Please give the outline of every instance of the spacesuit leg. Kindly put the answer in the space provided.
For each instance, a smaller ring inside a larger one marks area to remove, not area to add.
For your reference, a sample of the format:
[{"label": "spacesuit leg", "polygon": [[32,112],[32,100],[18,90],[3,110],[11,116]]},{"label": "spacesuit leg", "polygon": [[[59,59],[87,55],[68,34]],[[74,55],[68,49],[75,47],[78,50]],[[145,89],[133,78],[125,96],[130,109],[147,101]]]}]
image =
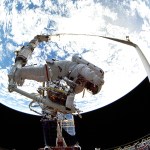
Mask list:
[{"label": "spacesuit leg", "polygon": [[74,100],[75,94],[72,93],[67,96],[66,105],[66,109],[70,109],[74,108]]},{"label": "spacesuit leg", "polygon": [[21,82],[26,79],[30,80],[34,80],[39,82],[43,82],[48,81],[51,79],[51,74],[52,76],[50,68],[47,67],[47,65],[42,65],[44,66],[36,67],[26,67],[18,68],[15,73],[14,78],[15,82],[19,85],[20,85],[24,84]]}]

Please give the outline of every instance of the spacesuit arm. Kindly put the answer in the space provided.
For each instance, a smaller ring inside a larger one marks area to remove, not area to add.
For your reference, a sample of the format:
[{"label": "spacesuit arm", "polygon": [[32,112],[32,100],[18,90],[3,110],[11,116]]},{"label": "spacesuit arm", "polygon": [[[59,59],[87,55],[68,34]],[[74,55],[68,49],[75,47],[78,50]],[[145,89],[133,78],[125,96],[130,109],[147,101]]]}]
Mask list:
[{"label": "spacesuit arm", "polygon": [[47,42],[49,40],[49,36],[45,35],[38,35],[34,37],[35,38],[31,40],[27,45],[22,47],[18,53],[17,51],[17,55],[15,59],[15,65],[12,66],[8,75],[9,81],[9,91],[11,91],[10,89],[15,83],[15,77],[18,81],[16,82],[19,82],[19,85],[23,85],[24,81],[21,77],[18,80],[15,75],[17,71],[18,70],[26,65],[27,62],[30,57],[31,56],[34,49],[38,44],[39,42],[43,42],[43,41]]},{"label": "spacesuit arm", "polygon": [[16,71],[14,78],[15,82],[19,85],[22,85],[22,81],[24,81],[26,79],[30,80],[34,80],[38,82],[43,82],[52,80],[51,79],[52,73],[50,68],[45,64],[46,65],[34,67],[29,66],[31,67],[26,67],[18,68]]}]

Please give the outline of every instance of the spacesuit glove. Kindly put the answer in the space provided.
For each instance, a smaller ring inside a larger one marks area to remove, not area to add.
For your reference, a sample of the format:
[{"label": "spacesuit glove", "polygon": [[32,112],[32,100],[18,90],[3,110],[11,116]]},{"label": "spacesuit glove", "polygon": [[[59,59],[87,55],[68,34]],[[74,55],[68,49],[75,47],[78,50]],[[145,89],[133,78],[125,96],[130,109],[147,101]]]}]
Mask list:
[{"label": "spacesuit glove", "polygon": [[22,86],[23,85],[25,80],[20,78],[21,79],[16,82],[18,86]]},{"label": "spacesuit glove", "polygon": [[14,80],[18,86],[22,86],[23,85],[25,80],[21,78],[20,73],[17,68],[14,75]]}]

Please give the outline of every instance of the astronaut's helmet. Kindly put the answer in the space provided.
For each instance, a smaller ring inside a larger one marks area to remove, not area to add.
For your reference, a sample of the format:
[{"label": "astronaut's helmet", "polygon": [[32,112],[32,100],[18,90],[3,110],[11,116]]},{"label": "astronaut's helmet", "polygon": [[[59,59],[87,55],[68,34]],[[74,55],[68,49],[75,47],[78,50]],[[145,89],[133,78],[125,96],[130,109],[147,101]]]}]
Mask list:
[{"label": "astronaut's helmet", "polygon": [[85,86],[86,89],[92,92],[93,95],[98,93],[98,86],[93,84],[94,83],[88,82],[87,82]]},{"label": "astronaut's helmet", "polygon": [[103,84],[104,84],[104,82],[103,78],[101,78],[96,75],[90,80],[85,79],[83,76],[79,75],[76,81],[74,81],[78,84],[82,83],[81,84],[89,91],[92,92],[93,96],[94,95],[100,92],[101,89]]},{"label": "astronaut's helmet", "polygon": [[93,95],[94,95],[100,92],[101,89],[103,84],[104,84],[104,80],[103,80],[99,78],[93,78],[93,80],[89,81],[86,82],[85,87],[87,90],[91,91]]}]

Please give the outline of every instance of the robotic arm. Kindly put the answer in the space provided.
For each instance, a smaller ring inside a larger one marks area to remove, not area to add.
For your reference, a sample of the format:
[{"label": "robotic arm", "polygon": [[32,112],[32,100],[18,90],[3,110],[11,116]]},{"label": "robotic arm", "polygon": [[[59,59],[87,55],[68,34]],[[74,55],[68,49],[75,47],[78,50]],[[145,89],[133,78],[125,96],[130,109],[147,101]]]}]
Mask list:
[{"label": "robotic arm", "polygon": [[45,35],[38,35],[33,38],[35,39],[33,39],[28,43],[30,44],[26,44],[28,45],[22,47],[20,51],[19,51],[15,60],[15,62],[20,61],[21,59],[22,63],[22,64],[20,65],[25,66],[27,62],[27,61],[32,54],[32,53],[37,45],[38,45],[38,43],[46,41],[44,42],[48,42],[49,38],[49,36]]},{"label": "robotic arm", "polygon": [[[12,67],[8,75],[9,80],[9,84],[8,88],[9,92],[12,92],[12,89],[15,85],[16,87],[16,84],[14,80],[14,75],[17,69],[17,68],[21,68],[26,65],[27,62],[35,48],[38,44],[38,43],[46,41],[44,42],[48,42],[48,41],[50,38],[50,36],[44,35],[38,35],[33,38],[35,39],[32,39],[25,47],[24,45],[18,53],[17,51],[17,57],[16,55],[15,63]],[[22,86],[24,82],[24,80],[23,80],[20,82],[20,86]]]}]

